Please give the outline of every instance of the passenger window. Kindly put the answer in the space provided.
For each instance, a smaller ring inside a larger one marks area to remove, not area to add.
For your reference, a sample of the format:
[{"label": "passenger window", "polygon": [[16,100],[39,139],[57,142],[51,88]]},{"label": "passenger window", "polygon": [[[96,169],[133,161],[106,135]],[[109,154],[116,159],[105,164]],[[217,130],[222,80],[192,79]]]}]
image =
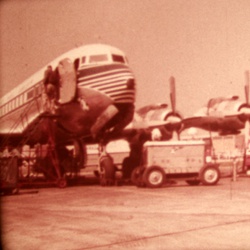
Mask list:
[{"label": "passenger window", "polygon": [[91,57],[90,55],[89,62],[92,63],[101,62],[108,61],[108,56],[106,55],[92,55]]},{"label": "passenger window", "polygon": [[23,94],[21,94],[19,98],[20,98],[20,103],[19,101],[20,105],[20,107],[23,103]]},{"label": "passenger window", "polygon": [[120,55],[118,55],[112,54],[112,58],[114,62],[125,63],[124,57]]}]

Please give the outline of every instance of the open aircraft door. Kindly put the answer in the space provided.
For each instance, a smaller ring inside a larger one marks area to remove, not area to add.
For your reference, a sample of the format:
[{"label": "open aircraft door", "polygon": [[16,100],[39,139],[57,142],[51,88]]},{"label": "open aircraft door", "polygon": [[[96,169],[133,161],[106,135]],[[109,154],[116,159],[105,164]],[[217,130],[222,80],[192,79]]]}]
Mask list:
[{"label": "open aircraft door", "polygon": [[59,62],[58,68],[60,79],[59,98],[59,103],[62,104],[67,103],[71,101],[75,98],[77,85],[76,80],[76,73],[75,68],[73,62],[71,62],[71,60],[67,58],[65,58]]}]

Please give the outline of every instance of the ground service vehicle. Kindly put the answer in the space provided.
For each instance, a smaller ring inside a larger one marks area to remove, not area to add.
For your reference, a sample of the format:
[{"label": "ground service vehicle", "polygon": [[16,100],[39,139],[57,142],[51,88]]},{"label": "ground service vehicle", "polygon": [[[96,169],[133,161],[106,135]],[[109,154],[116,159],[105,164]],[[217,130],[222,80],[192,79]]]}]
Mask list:
[{"label": "ground service vehicle", "polygon": [[184,178],[189,185],[197,185],[200,183],[207,185],[214,185],[220,180],[220,173],[218,164],[211,162],[211,145],[204,141],[149,141],[144,144],[143,153],[143,163],[132,171],[132,182],[138,186],[156,187],[160,187],[165,183],[167,179]]}]

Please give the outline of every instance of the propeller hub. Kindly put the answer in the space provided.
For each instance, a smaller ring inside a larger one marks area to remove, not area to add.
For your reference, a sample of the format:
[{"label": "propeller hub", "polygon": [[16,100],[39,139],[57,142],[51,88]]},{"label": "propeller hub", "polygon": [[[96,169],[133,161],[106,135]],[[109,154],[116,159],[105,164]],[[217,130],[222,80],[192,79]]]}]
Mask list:
[{"label": "propeller hub", "polygon": [[170,113],[164,118],[164,122],[165,121],[169,123],[165,125],[165,127],[166,129],[172,131],[177,131],[177,132],[181,130],[182,126],[182,117],[179,113],[173,112]]},{"label": "propeller hub", "polygon": [[238,118],[241,120],[239,121],[246,122],[247,120],[250,121],[250,105],[246,103],[246,104],[241,105],[238,110],[239,112]]}]

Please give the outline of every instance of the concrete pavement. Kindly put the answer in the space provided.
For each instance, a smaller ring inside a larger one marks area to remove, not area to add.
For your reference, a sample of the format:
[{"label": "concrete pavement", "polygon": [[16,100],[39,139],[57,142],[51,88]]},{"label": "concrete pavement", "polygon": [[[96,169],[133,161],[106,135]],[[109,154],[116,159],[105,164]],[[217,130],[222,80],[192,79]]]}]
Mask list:
[{"label": "concrete pavement", "polygon": [[4,250],[19,250],[68,249],[72,250],[89,249],[147,249],[151,250],[160,249],[214,249],[242,249],[250,249],[250,177],[240,177],[235,183],[228,178],[224,178],[215,186],[189,186],[183,181],[157,189],[139,188],[127,185],[108,187],[101,187],[95,182],[61,189],[52,187],[35,189],[21,189],[19,195],[1,197],[2,243]]}]

